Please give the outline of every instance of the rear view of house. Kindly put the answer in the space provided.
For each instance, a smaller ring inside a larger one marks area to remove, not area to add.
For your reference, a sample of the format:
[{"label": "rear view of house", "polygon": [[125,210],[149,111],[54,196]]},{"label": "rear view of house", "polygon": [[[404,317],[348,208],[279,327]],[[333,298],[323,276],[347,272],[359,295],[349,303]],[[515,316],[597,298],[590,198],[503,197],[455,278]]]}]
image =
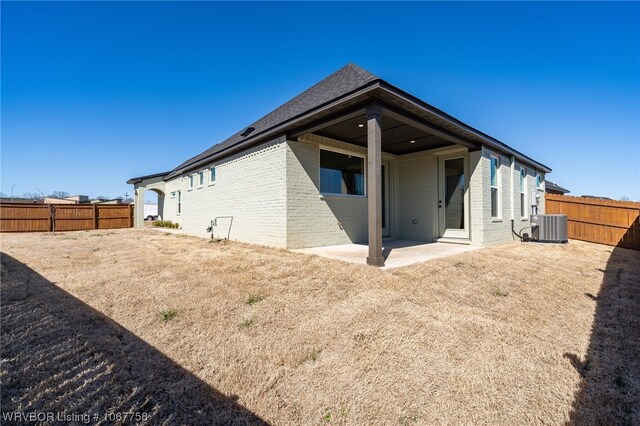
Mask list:
[{"label": "rear view of house", "polygon": [[512,239],[512,221],[516,229],[526,228],[531,213],[544,213],[544,180],[549,168],[503,143],[469,126],[355,65],[349,64],[231,137],[190,159],[168,172],[134,178],[127,181],[135,186],[136,226],[143,226],[142,200],[147,189],[159,192],[159,214],[162,219],[178,222],[185,233],[208,237],[210,226],[216,235],[242,241],[284,248],[300,248],[355,243],[369,243],[368,264],[383,265],[382,239],[387,237],[426,242],[439,241],[466,244],[489,244]]}]

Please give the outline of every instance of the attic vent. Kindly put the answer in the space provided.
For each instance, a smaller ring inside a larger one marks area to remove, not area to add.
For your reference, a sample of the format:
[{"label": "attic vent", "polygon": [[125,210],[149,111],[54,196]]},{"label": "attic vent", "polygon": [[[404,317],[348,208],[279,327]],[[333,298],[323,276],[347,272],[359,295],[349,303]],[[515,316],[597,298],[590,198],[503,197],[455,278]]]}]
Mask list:
[{"label": "attic vent", "polygon": [[244,137],[248,136],[251,133],[256,129],[253,127],[248,127],[242,131],[241,136]]}]

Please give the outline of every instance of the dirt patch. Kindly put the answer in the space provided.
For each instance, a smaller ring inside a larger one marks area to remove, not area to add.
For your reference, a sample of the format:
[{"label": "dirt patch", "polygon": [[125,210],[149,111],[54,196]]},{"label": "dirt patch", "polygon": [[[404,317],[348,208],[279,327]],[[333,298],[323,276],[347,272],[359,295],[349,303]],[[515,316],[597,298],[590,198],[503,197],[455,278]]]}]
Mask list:
[{"label": "dirt patch", "polygon": [[[638,421],[638,369],[626,359],[638,351],[636,343],[614,346],[608,332],[619,324],[598,311],[616,309],[615,292],[608,291],[608,309],[599,306],[605,288],[625,288],[623,295],[636,297],[625,305],[624,317],[639,313],[640,253],[576,241],[564,246],[516,243],[488,248],[389,271],[241,243],[214,243],[201,239],[142,230],[119,230],[48,234],[3,235],[2,317],[2,410],[25,408],[99,412],[139,406],[151,394],[153,424],[170,418],[183,419],[197,407],[205,418],[217,412],[221,419],[282,424],[323,424],[560,423],[590,419],[600,399],[612,396],[602,392],[603,385],[614,390],[620,408],[602,412],[596,419],[608,424]],[[106,385],[91,388],[91,397],[101,403],[77,403],[43,377],[94,378]],[[87,352],[72,351],[63,362],[48,362],[46,346],[68,341],[91,350],[93,357],[85,370],[76,366],[87,359]],[[603,364],[595,359],[594,339],[608,348],[625,369],[616,372],[597,367],[585,370],[584,363]],[[56,324],[55,335],[41,334],[31,324]],[[38,375],[17,375],[34,365],[41,365]],[[616,272],[620,267],[623,285],[616,287]],[[635,340],[639,331],[627,329]],[[143,363],[145,356],[156,361]]]}]

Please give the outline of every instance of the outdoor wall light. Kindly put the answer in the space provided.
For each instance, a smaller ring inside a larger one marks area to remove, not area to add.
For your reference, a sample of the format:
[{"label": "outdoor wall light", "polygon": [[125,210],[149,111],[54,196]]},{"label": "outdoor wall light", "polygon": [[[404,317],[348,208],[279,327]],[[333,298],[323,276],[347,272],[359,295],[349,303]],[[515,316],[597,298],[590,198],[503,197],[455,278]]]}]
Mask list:
[{"label": "outdoor wall light", "polygon": [[359,129],[360,128],[364,127],[364,124],[360,123],[361,124],[358,124]]}]

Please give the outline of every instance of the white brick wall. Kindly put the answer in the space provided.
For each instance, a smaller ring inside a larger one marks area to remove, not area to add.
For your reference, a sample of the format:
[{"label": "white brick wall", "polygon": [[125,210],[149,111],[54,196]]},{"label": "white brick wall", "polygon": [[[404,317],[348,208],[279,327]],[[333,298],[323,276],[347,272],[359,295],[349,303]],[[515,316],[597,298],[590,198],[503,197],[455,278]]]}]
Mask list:
[{"label": "white brick wall", "polygon": [[315,135],[305,135],[296,142],[291,141],[287,142],[286,162],[287,166],[287,248],[300,248],[355,243],[364,243],[368,240],[367,227],[367,199],[363,197],[325,196],[321,200],[319,194],[320,156],[320,144],[362,153],[366,151],[362,148]]},{"label": "white brick wall", "polygon": [[396,175],[398,179],[397,191],[398,209],[398,228],[396,234],[398,238],[416,241],[433,241],[435,237],[437,219],[435,215],[435,207],[438,201],[437,174],[437,158],[433,155],[422,155],[416,156],[407,156],[407,160],[400,157],[394,164],[397,169]]},{"label": "white brick wall", "polygon": [[[511,231],[512,203],[511,189],[513,180],[514,224],[517,232],[526,227],[525,232],[530,233],[528,216],[531,212],[531,194],[536,193],[540,195],[540,202],[539,213],[544,213],[544,192],[536,190],[536,170],[527,165],[526,190],[525,200],[527,209],[527,217],[523,221],[520,212],[520,187],[519,182],[520,170],[518,161],[512,175],[511,170],[511,158],[484,148],[482,150],[472,154],[472,166],[471,201],[472,242],[479,244],[491,244],[513,240],[514,238]],[[499,157],[500,161],[499,177],[500,191],[500,217],[496,219],[491,217],[491,201],[490,178],[491,169],[490,158],[492,154]]]},{"label": "white brick wall", "polygon": [[[320,145],[324,145],[365,154],[365,148],[310,134],[299,138],[298,142],[286,141],[284,137],[258,146],[215,163],[217,171],[215,184],[209,185],[209,165],[201,169],[205,171],[205,184],[198,188],[197,169],[194,189],[188,190],[188,174],[166,182],[164,219],[178,222],[186,233],[206,237],[210,221],[217,216],[234,216],[230,239],[278,247],[297,248],[367,242],[367,199],[363,197],[319,196]],[[438,236],[437,221],[438,182],[437,169],[438,157],[432,153],[419,153],[394,158],[390,160],[391,192],[391,236],[409,240],[432,241]],[[470,237],[473,244],[490,244],[512,240],[511,227],[511,178],[515,179],[513,186],[516,231],[528,225],[528,220],[521,220],[519,202],[519,168],[516,166],[512,177],[509,157],[500,154],[500,219],[491,219],[490,176],[490,150],[469,152],[470,182],[469,187]],[[536,192],[535,169],[527,168],[527,206],[530,213],[531,194]],[[226,237],[229,221],[222,218],[214,230],[216,237]],[[179,190],[182,194],[182,214],[177,213],[177,197],[170,194]],[[544,213],[543,192],[537,191],[541,195],[539,212]]]},{"label": "white brick wall", "polygon": [[[188,175],[178,177],[166,183],[165,219],[178,222],[187,234],[207,237],[206,229],[216,216],[233,216],[230,239],[278,247],[286,247],[286,143],[283,137],[260,145],[194,171],[196,175],[193,190],[188,190]],[[226,237],[230,222],[228,219],[220,219],[214,230],[215,237]],[[182,194],[182,214],[177,213],[177,198],[172,198],[171,193],[180,190]],[[209,185],[209,166],[216,164],[216,180],[214,184]],[[205,171],[205,181],[203,187],[198,187],[197,173],[201,170]]]},{"label": "white brick wall", "polygon": [[474,151],[469,153],[469,165],[470,181],[469,185],[470,233],[470,237],[472,244],[477,244],[479,245],[483,243],[483,235],[486,215],[491,213],[485,210],[485,192],[489,190],[484,186],[490,182],[490,176],[485,176],[485,164],[486,160],[481,151]]}]

